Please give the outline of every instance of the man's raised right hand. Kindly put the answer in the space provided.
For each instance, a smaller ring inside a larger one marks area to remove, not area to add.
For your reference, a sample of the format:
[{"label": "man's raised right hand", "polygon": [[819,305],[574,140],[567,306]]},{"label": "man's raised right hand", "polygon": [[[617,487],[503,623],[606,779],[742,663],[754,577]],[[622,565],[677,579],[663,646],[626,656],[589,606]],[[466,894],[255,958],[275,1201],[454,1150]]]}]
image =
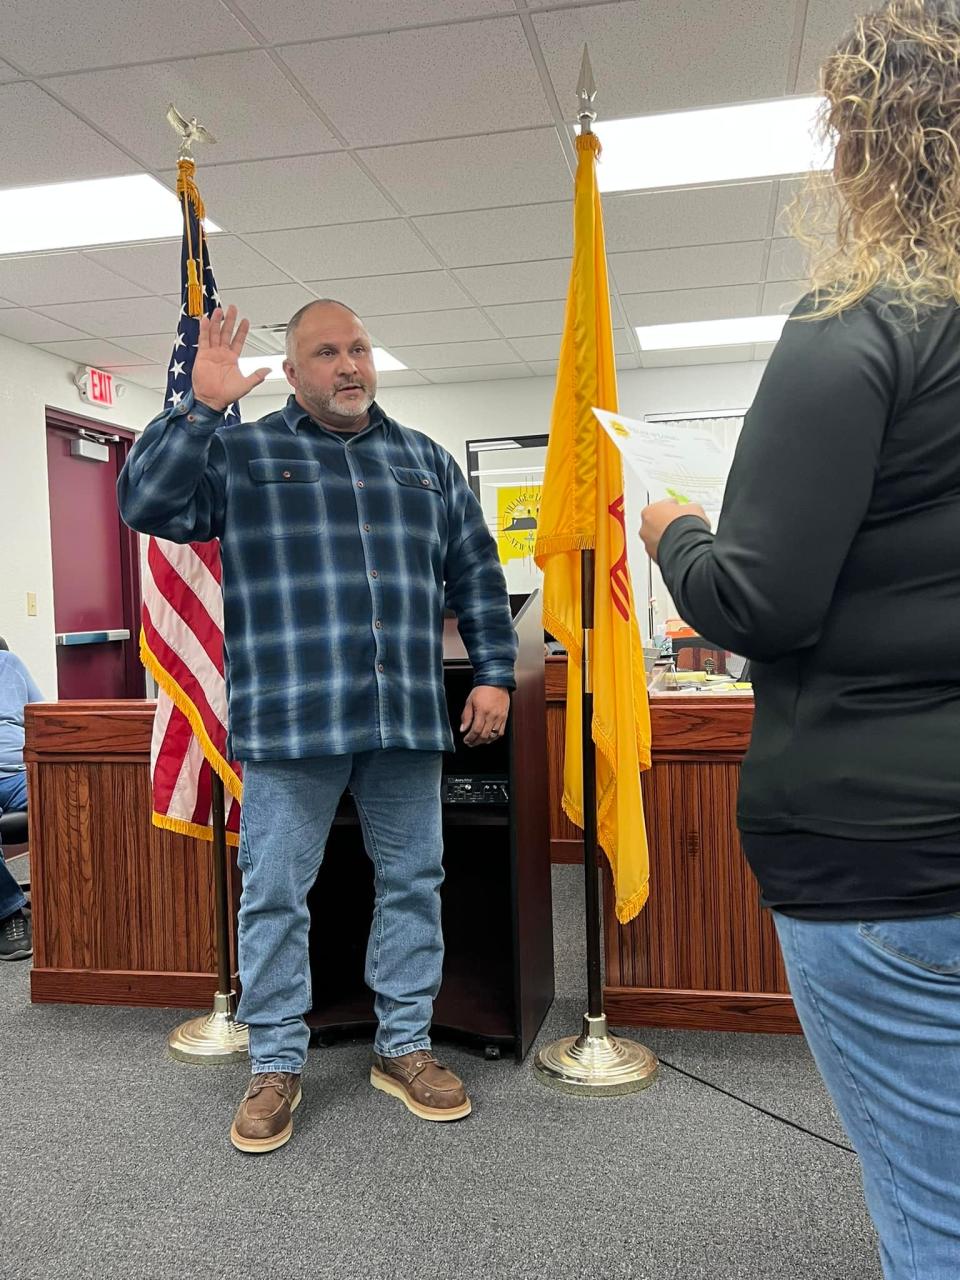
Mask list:
[{"label": "man's raised right hand", "polygon": [[208,317],[200,317],[198,348],[192,371],[192,384],[195,400],[218,412],[224,412],[229,406],[265,380],[270,372],[270,368],[261,368],[249,375],[242,375],[239,366],[239,360],[249,328],[249,321],[242,319],[234,332],[237,316],[237,308],[231,304],[225,314],[219,307]]}]

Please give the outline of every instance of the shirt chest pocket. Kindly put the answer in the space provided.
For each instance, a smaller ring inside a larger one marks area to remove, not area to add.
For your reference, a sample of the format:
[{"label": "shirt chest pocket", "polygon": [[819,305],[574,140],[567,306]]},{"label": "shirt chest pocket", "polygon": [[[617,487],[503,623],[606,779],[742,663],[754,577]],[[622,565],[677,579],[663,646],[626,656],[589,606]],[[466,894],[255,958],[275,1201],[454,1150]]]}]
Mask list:
[{"label": "shirt chest pocket", "polygon": [[266,536],[278,538],[317,535],[326,525],[326,507],[321,482],[321,466],[318,460],[259,458],[248,461],[251,496],[250,518],[244,522],[256,527],[256,532]]},{"label": "shirt chest pocket", "polygon": [[404,529],[413,537],[439,544],[445,533],[446,512],[439,479],[435,473],[426,469],[391,466],[390,470],[396,483],[396,492]]}]

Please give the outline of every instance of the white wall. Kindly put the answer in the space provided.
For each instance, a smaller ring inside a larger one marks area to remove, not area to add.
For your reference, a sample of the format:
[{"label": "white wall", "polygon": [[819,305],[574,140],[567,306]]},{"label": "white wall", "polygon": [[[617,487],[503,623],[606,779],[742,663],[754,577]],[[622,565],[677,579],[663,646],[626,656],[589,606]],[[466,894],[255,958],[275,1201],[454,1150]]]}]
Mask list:
[{"label": "white wall", "polygon": [[[98,420],[106,427],[142,428],[159,409],[162,395],[128,383],[124,397],[113,410],[85,405],[72,381],[77,365],[38,349],[0,337],[0,500],[3,506],[0,539],[0,633],[24,660],[47,697],[56,697],[56,671],[49,513],[46,459],[45,406],[55,407]],[[37,593],[37,617],[26,616],[26,593]]]},{"label": "white wall", "polygon": [[[0,634],[22,656],[47,696],[56,696],[56,674],[45,435],[45,407],[49,405],[99,420],[104,424],[140,430],[161,407],[161,394],[128,383],[126,395],[113,410],[97,409],[82,402],[72,380],[76,365],[43,351],[0,337],[0,478],[3,494],[0,587]],[[446,447],[465,469],[467,439],[489,436],[542,433],[548,429],[554,389],[552,377],[491,382],[384,388],[378,398],[386,411],[405,424],[424,431]],[[620,409],[629,415],[748,407],[764,367],[760,362],[623,371],[619,375]],[[283,404],[285,395],[249,397],[244,406],[246,419],[262,415]],[[38,615],[30,618],[26,613],[26,592],[37,593]]]},{"label": "white wall", "polygon": [[[474,383],[382,388],[378,400],[386,412],[406,425],[422,430],[447,448],[465,469],[467,439],[514,434],[536,434],[548,431],[554,388],[554,378],[523,378],[497,382],[483,381]],[[633,417],[670,412],[701,411],[749,407],[764,367],[764,362],[748,362],[622,371],[618,373],[620,411]],[[275,397],[264,394],[247,399],[244,417],[260,416],[282,406],[287,396],[282,393]]]},{"label": "white wall", "polygon": [[[466,470],[466,440],[548,432],[554,391],[553,377],[489,382],[384,388],[377,397],[386,412],[408,426],[420,429],[445,446]],[[622,371],[618,374],[619,408],[625,415],[640,418],[649,414],[697,412],[749,408],[766,362],[746,362]],[[660,601],[655,630],[675,612],[656,569],[651,569],[639,538],[639,514],[646,497],[630,473],[625,474],[625,489],[628,555],[641,631],[650,631],[646,602],[651,593]],[[285,398],[261,395],[247,399],[244,417],[259,416],[282,406]]]}]

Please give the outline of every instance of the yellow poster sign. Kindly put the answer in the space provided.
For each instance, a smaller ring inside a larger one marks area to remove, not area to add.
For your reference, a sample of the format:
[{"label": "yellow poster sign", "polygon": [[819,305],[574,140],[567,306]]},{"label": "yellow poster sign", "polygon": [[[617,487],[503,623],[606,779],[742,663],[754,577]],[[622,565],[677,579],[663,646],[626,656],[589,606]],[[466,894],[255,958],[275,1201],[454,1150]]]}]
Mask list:
[{"label": "yellow poster sign", "polygon": [[498,489],[497,538],[500,561],[505,564],[512,560],[532,557],[536,541],[541,501],[542,484],[521,486],[504,486]]}]

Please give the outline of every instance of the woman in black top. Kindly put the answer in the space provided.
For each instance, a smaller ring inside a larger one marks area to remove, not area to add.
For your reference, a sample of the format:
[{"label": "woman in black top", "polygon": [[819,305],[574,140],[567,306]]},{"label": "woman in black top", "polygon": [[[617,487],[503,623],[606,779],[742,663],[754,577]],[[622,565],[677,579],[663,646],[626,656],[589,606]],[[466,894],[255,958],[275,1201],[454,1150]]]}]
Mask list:
[{"label": "woman in black top", "polygon": [[863,19],[823,68],[827,126],[837,140],[833,190],[839,206],[837,240],[814,277],[814,288],[789,319],[743,427],[716,536],[698,508],[662,502],[647,509],[641,533],[683,617],[703,635],[752,660],[757,716],[742,778],[739,817],[745,851],[775,917],[796,1005],[812,1049],[857,1150],[888,1280],[956,1280],[960,1275],[960,810],[960,0],[892,0],[880,13]]}]

